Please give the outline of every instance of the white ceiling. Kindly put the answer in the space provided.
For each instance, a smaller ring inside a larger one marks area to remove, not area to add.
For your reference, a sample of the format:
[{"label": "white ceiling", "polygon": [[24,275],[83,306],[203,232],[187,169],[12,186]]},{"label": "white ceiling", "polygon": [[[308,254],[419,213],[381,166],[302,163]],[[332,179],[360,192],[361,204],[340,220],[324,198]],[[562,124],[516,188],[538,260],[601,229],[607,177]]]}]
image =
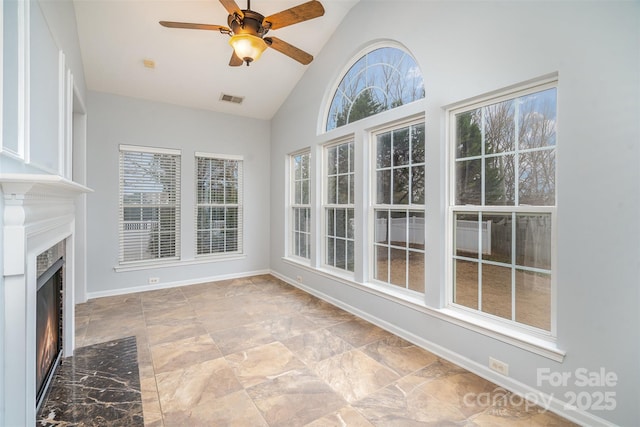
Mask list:
[{"label": "white ceiling", "polygon": [[[165,28],[158,24],[159,20],[227,25],[227,12],[217,0],[75,0],[78,31],[87,87],[91,90],[262,119],[271,119],[302,76],[307,67],[272,49],[267,49],[259,60],[249,66],[232,67],[228,65],[232,50],[228,43],[228,36],[215,31]],[[359,0],[321,0],[325,10],[325,16],[277,30],[268,33],[316,56],[347,13]],[[267,16],[302,3],[307,0],[252,0],[251,9]],[[244,102],[240,105],[219,101],[222,93],[244,97]],[[154,60],[156,65],[154,69],[145,68],[142,61],[146,59]],[[246,0],[235,0],[242,10],[246,8]]]}]

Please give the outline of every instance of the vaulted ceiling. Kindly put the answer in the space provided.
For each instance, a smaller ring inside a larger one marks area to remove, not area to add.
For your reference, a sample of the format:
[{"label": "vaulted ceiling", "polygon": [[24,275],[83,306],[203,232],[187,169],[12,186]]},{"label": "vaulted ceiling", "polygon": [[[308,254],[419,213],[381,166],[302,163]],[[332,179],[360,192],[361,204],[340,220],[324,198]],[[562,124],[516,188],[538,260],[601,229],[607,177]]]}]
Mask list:
[{"label": "vaulted ceiling", "polygon": [[[166,28],[157,23],[162,20],[227,25],[227,12],[218,0],[74,0],[87,89],[91,90],[262,119],[271,119],[309,66],[303,65],[273,49],[267,49],[260,59],[249,66],[232,67],[228,65],[232,50],[228,43],[229,37],[216,31]],[[325,16],[268,32],[273,35],[309,53],[315,57],[358,0],[321,0],[325,10]],[[251,9],[267,16],[302,3],[306,0],[252,0]],[[220,101],[222,93],[244,98],[242,105]],[[246,0],[235,0],[242,10],[246,8]],[[145,60],[154,62],[155,68],[145,67]]]}]

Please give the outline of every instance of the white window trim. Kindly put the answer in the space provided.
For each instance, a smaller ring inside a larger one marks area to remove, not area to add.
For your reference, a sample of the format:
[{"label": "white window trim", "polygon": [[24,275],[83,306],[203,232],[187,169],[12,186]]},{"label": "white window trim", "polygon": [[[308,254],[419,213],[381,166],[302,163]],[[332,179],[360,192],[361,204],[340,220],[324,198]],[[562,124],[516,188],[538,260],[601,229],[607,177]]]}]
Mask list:
[{"label": "white window trim", "polygon": [[[551,242],[557,242],[557,199],[554,206],[485,206],[478,205],[456,206],[453,188],[455,169],[455,157],[452,140],[455,134],[455,120],[451,119],[459,113],[520,97],[552,88],[558,89],[558,77],[556,72],[545,76],[452,104],[444,107],[445,114],[447,171],[446,176],[447,202],[445,256],[446,263],[445,272],[445,307],[443,312],[467,325],[471,329],[489,336],[512,337],[525,344],[519,346],[555,360],[562,360],[565,353],[556,348],[557,328],[557,252],[555,243],[551,245],[551,255],[550,330],[547,331],[459,305],[453,302],[453,222],[454,212],[484,212],[549,213],[552,217]],[[535,348],[546,349],[542,354]],[[552,351],[553,355],[547,356],[547,351]]]},{"label": "white window trim", "polygon": [[[238,202],[237,204],[239,215],[237,242],[238,250],[227,252],[198,254],[197,245],[197,234],[198,230],[197,226],[198,210],[199,205],[197,201],[197,170],[194,169],[194,228],[194,255],[195,261],[192,263],[200,263],[240,259],[244,258],[244,155],[223,154],[219,154],[204,152],[195,152],[194,157],[195,163],[194,167],[197,168],[197,158],[204,158],[209,159],[232,160],[240,163],[241,169],[239,179]],[[184,266],[184,263],[179,264]]]}]

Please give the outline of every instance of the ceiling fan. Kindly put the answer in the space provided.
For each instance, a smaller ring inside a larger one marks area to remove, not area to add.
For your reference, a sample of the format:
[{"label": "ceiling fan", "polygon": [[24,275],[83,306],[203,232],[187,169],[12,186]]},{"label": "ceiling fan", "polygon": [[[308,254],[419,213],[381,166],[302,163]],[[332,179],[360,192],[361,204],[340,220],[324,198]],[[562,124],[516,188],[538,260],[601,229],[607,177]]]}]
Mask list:
[{"label": "ceiling fan", "polygon": [[313,60],[313,56],[302,50],[276,37],[264,37],[270,31],[319,17],[324,15],[324,9],[320,1],[312,0],[266,17],[255,11],[251,10],[250,0],[247,0],[247,9],[241,10],[234,0],[218,0],[229,13],[227,21],[229,27],[220,25],[165,21],[158,21],[163,27],[208,30],[216,31],[231,36],[229,43],[234,49],[229,64],[231,66],[239,66],[246,62],[247,66],[252,62],[258,59],[266,48],[270,47],[305,65],[309,64]]}]

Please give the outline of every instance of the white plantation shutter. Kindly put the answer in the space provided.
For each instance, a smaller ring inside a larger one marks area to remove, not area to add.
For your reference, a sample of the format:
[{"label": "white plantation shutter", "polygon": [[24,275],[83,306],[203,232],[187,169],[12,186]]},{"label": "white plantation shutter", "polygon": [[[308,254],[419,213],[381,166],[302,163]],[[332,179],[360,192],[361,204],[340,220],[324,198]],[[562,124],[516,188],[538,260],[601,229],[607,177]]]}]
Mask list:
[{"label": "white plantation shutter", "polygon": [[147,147],[139,147],[120,145],[120,216],[119,239],[120,251],[119,260],[120,264],[140,261],[178,259],[180,255],[180,151]]},{"label": "white plantation shutter", "polygon": [[204,255],[238,253],[242,253],[243,231],[243,208],[242,204],[243,196],[243,164],[241,156],[218,155],[203,153],[196,153],[196,208],[195,213],[196,235],[196,255]]}]

